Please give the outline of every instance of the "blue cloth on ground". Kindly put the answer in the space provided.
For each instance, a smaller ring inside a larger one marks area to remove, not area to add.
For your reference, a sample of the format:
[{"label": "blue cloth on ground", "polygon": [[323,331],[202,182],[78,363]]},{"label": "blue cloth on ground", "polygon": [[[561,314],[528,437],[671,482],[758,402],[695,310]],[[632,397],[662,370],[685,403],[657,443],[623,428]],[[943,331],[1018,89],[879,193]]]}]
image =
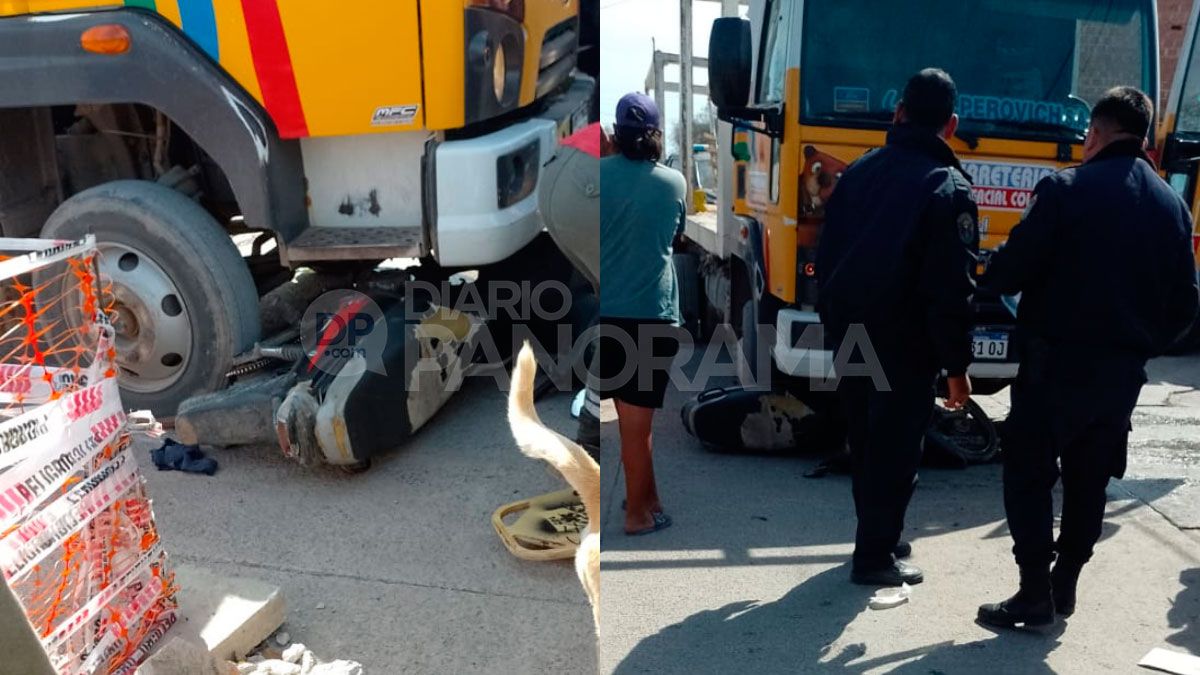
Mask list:
[{"label": "blue cloth on ground", "polygon": [[177,470],[192,473],[202,473],[210,476],[216,473],[218,466],[217,460],[207,457],[198,445],[184,445],[168,438],[160,448],[151,450],[151,459],[159,470]]}]

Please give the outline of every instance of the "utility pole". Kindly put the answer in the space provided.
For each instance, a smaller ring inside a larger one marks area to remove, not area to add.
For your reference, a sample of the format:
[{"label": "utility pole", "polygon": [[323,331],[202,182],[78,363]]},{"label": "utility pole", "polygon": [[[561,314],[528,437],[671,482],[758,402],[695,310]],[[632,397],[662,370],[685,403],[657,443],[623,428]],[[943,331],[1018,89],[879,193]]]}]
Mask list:
[{"label": "utility pole", "polygon": [[692,0],[680,0],[681,15],[680,58],[681,69],[680,78],[681,145],[680,149],[681,165],[687,184],[686,206],[688,213],[694,213],[694,162],[692,150],[693,142],[693,35]]}]

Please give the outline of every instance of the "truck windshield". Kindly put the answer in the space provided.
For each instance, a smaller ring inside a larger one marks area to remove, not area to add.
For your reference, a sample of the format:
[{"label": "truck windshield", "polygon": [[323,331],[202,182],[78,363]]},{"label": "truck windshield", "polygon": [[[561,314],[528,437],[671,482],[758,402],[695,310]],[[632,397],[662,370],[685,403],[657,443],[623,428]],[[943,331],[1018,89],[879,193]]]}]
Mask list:
[{"label": "truck windshield", "polygon": [[1068,141],[1080,140],[1088,125],[1090,107],[1108,87],[1131,84],[1156,97],[1156,78],[1150,0],[984,0],[975,3],[958,0],[913,0],[909,2],[877,2],[873,0],[808,0],[805,4],[801,73],[802,121],[825,126],[886,127],[907,78],[924,67],[944,68],[956,81],[959,93],[957,109],[962,129],[973,135]]}]

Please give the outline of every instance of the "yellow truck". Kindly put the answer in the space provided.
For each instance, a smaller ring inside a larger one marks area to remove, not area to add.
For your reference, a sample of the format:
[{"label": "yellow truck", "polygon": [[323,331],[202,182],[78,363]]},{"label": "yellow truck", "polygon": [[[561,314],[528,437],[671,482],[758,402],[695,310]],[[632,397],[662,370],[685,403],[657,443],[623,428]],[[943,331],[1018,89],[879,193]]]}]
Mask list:
[{"label": "yellow truck", "polygon": [[[1200,220],[1200,193],[1197,189],[1197,180],[1200,175],[1200,54],[1197,50],[1196,37],[1197,27],[1200,23],[1200,0],[1193,3],[1169,95],[1159,111],[1155,148],[1152,152],[1159,158],[1161,170],[1169,183],[1191,206],[1193,221]],[[1200,321],[1180,345],[1190,350],[1200,347]],[[1192,241],[1197,263],[1200,268],[1200,236],[1194,232]]]},{"label": "yellow truck", "polygon": [[[101,272],[111,283],[123,395],[128,406],[171,413],[184,397],[221,386],[232,363],[261,337],[257,299],[301,264],[369,269],[383,258],[421,258],[425,279],[509,259],[542,231],[536,196],[541,168],[556,152],[558,139],[586,123],[596,83],[575,69],[580,47],[580,0],[367,0],[338,4],[269,0],[0,0],[0,231],[6,236],[73,238],[94,231],[102,253]],[[263,232],[250,256],[240,255],[229,234]]]},{"label": "yellow truck", "polygon": [[[775,374],[810,380],[829,376],[834,356],[820,340],[815,262],[824,206],[844,167],[869,150],[882,145],[901,89],[910,75],[929,65],[947,70],[959,85],[959,131],[950,142],[971,177],[978,206],[983,264],[1018,222],[1039,179],[1079,160],[1091,104],[1111,85],[1136,85],[1158,101],[1157,23],[1154,0],[1085,1],[989,0],[968,3],[946,0],[884,3],[856,0],[752,0],[748,19],[721,18],[713,25],[709,57],[709,88],[722,120],[732,123],[734,142],[724,151],[736,154],[723,176],[732,185],[718,223],[688,228],[706,260],[699,265],[709,303],[740,329],[742,348],[750,363],[765,363]],[[976,297],[975,361],[970,370],[978,392],[996,391],[1015,376],[1017,362],[1009,346],[1014,317],[1000,297]]]}]

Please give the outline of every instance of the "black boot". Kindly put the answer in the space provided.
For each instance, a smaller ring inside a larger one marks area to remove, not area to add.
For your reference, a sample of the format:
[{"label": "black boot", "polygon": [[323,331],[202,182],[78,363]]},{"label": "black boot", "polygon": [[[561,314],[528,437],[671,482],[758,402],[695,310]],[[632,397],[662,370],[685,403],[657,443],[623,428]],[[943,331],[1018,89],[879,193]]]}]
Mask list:
[{"label": "black boot", "polygon": [[1075,609],[1077,583],[1083,564],[1078,562],[1060,557],[1051,573],[1051,582],[1054,605],[1057,613],[1066,616],[1072,615]]},{"label": "black boot", "polygon": [[900,586],[904,584],[915,585],[923,582],[923,573],[920,568],[896,559],[891,566],[873,569],[852,568],[851,579],[852,583],[861,585],[884,586]]},{"label": "black boot", "polygon": [[1021,578],[1019,590],[1013,597],[999,603],[981,605],[978,611],[978,620],[982,623],[993,627],[1013,628],[1019,625],[1028,628],[1051,625],[1054,621],[1054,600],[1051,587],[1049,570],[1044,567],[1022,567],[1020,573]]}]

